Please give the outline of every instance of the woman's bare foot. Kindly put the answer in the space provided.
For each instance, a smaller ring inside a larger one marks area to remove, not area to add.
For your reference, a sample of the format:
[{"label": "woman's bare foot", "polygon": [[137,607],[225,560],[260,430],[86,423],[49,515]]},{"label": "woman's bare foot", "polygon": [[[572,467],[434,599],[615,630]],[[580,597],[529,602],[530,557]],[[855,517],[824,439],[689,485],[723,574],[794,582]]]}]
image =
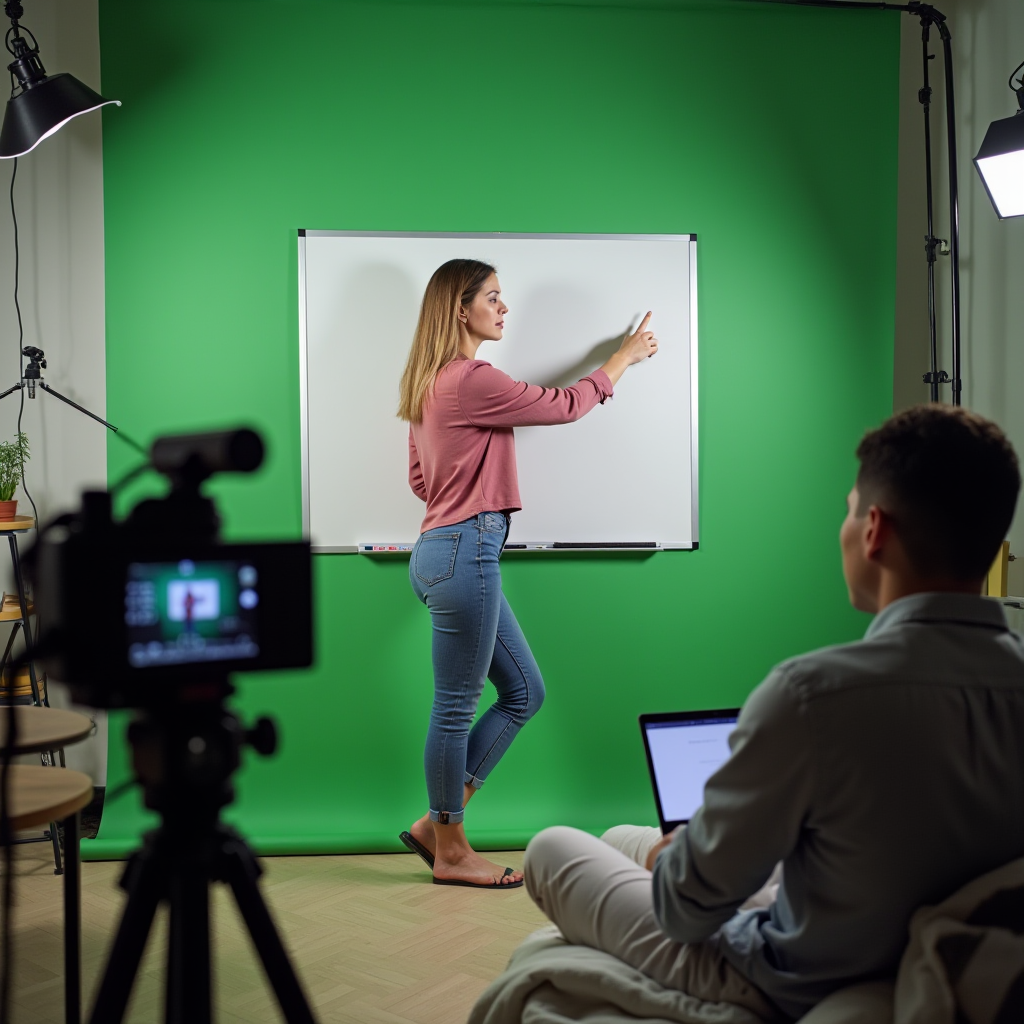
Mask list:
[{"label": "woman's bare foot", "polygon": [[505,875],[506,868],[484,858],[472,849],[466,837],[462,823],[444,825],[431,821],[435,836],[435,861],[433,871],[434,878],[440,880],[456,880],[484,886],[495,883],[506,885],[522,882],[523,874],[520,870]]},{"label": "woman's bare foot", "polygon": [[484,886],[497,882],[504,885],[521,881],[524,873],[515,870],[511,875],[505,875],[505,867],[490,861],[468,848],[457,853],[450,859],[436,858],[433,873],[435,878],[443,880],[454,879]]}]

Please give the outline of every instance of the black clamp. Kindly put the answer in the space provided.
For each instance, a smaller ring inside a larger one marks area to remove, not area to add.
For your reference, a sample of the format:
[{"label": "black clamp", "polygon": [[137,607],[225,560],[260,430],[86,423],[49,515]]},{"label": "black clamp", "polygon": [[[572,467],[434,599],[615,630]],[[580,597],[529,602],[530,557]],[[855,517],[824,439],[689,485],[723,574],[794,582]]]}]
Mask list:
[{"label": "black clamp", "polygon": [[910,14],[920,17],[922,25],[940,25],[946,21],[946,16],[929,4],[921,3],[916,0],[910,0],[906,8]]}]

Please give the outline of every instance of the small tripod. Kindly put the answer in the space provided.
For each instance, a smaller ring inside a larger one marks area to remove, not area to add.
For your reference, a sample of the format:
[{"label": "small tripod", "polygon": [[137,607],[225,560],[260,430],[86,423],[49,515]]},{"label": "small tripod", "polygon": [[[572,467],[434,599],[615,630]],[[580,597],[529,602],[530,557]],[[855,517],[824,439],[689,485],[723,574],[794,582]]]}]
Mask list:
[{"label": "small tripod", "polygon": [[263,718],[248,732],[222,702],[232,687],[222,682],[189,687],[191,700],[179,700],[144,712],[129,728],[135,771],[144,789],[146,805],[160,813],[163,823],[145,836],[142,849],[131,856],[120,884],[129,895],[90,1019],[91,1024],[120,1024],[159,902],[169,902],[170,924],[166,985],[165,1024],[208,1024],[211,1020],[211,975],[208,885],[215,880],[229,884],[287,1024],[315,1024],[313,1015],[256,883],[262,870],[241,835],[219,821],[220,809],[234,799],[231,776],[239,764],[241,746],[248,744],[264,756],[273,752],[277,741],[272,721]]},{"label": "small tripod", "polygon": [[[60,393],[45,383],[41,375],[41,370],[47,367],[44,350],[34,346],[27,346],[22,349],[22,354],[29,359],[29,365],[23,369],[22,380],[0,394],[0,400],[23,388],[27,389],[29,399],[35,400],[37,386],[43,391],[50,394],[80,412],[88,416],[117,434],[120,429]],[[129,440],[134,447],[139,447]]]}]

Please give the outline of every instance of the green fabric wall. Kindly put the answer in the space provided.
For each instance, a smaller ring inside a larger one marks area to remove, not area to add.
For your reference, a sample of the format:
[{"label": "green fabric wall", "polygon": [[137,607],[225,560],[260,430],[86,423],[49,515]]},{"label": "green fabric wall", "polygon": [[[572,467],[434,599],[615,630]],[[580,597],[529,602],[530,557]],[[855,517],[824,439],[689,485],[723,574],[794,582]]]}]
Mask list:
[{"label": "green fabric wall", "polygon": [[[103,91],[125,103],[104,113],[108,415],[135,437],[248,422],[266,432],[271,456],[259,477],[217,483],[229,538],[296,537],[300,532],[299,410],[296,229],[576,232],[696,232],[700,240],[700,550],[643,557],[515,556],[504,562],[505,588],[543,669],[550,696],[471,807],[466,826],[481,847],[520,846],[540,827],[562,822],[597,831],[617,821],[655,821],[635,718],[642,711],[738,705],[776,661],[806,649],[859,637],[868,621],[847,606],[836,542],[860,433],[889,413],[892,389],[899,14],[732,4],[393,3],[101,0]],[[397,833],[426,809],[420,755],[431,697],[428,616],[409,591],[406,563],[325,554],[315,563],[317,660],[313,671],[242,678],[238,703],[246,715],[271,712],[283,731],[282,750],[270,761],[248,756],[231,814],[263,853],[397,850]],[[135,790],[107,803],[99,838],[85,845],[85,856],[121,856],[133,846],[146,817]],[[123,715],[112,718],[108,786],[129,777]],[[111,480],[134,464],[130,450],[110,440]]]}]

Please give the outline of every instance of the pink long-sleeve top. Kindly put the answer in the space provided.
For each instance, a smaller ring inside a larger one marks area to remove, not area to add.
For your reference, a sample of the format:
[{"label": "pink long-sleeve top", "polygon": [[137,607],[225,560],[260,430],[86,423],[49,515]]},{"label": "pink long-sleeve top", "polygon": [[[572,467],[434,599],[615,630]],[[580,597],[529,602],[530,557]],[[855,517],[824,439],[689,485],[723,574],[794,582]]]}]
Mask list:
[{"label": "pink long-sleeve top", "polygon": [[519,426],[550,425],[574,422],[614,393],[608,375],[599,369],[569,388],[547,388],[516,381],[486,361],[470,359],[461,354],[437,373],[432,392],[428,390],[420,423],[409,426],[409,484],[416,495],[426,502],[427,510],[420,532],[463,521],[483,511],[516,511],[522,508],[518,486],[513,427]]}]

